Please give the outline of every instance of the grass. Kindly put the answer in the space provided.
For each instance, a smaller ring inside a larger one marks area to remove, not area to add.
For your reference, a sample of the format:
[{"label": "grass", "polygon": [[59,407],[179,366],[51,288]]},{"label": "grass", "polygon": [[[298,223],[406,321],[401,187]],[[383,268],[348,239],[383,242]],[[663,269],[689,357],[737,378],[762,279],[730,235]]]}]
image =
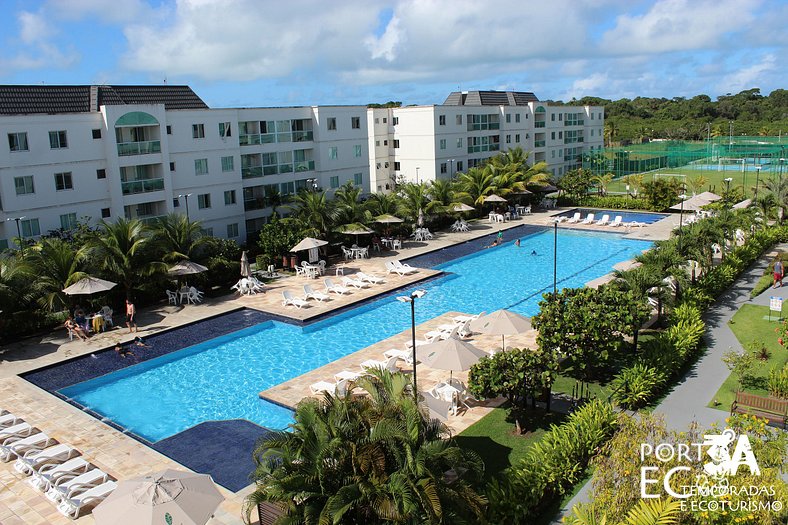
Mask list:
[{"label": "grass", "polygon": [[485,462],[485,477],[489,479],[517,462],[524,457],[528,449],[543,436],[551,424],[559,424],[566,418],[564,414],[553,412],[548,413],[540,409],[531,409],[527,410],[523,427],[525,433],[517,436],[513,433],[515,429],[514,421],[511,417],[509,407],[505,405],[495,409],[489,414],[459,434],[456,438],[458,445],[475,451]]},{"label": "grass", "polygon": [[[733,179],[730,185],[731,189],[739,188],[745,193],[746,197],[753,197],[756,180],[756,172],[749,171],[744,173],[739,170],[718,171],[714,170],[703,170],[684,168],[663,168],[657,173],[686,175],[686,177],[676,177],[687,182],[701,175],[706,181],[702,191],[710,190],[719,194],[727,189],[727,183],[723,180],[729,177]],[[619,179],[608,185],[607,190],[611,192],[626,192],[626,183]],[[771,177],[772,173],[764,170],[759,176],[759,190],[763,189],[764,181]],[[654,172],[645,173],[644,182],[654,180]]]},{"label": "grass", "polygon": [[[749,344],[755,341],[762,341],[771,354],[768,360],[762,361],[755,371],[756,382],[757,386],[745,389],[747,392],[759,395],[769,395],[765,388],[770,369],[775,367],[782,368],[788,361],[788,351],[777,342],[778,336],[775,332],[775,328],[779,327],[780,323],[773,321],[768,321],[769,308],[764,306],[750,305],[744,304],[729,322],[730,327],[744,348],[748,348]],[[739,388],[738,376],[732,372],[707,406],[728,412],[735,397],[735,393]],[[720,404],[715,404],[715,399]]]}]

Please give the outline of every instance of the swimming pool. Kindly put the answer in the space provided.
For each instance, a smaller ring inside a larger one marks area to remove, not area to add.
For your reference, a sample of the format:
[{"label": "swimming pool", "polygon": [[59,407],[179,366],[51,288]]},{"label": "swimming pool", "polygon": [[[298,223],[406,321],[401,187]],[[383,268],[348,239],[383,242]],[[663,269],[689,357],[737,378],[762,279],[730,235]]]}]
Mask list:
[{"label": "swimming pool", "polygon": [[594,213],[596,220],[601,219],[603,215],[608,214],[611,221],[617,216],[622,215],[622,223],[634,222],[638,222],[647,224],[651,224],[669,216],[668,214],[645,212],[637,212],[622,210],[610,210],[586,208],[577,208],[560,213],[558,216],[573,217],[575,213],[580,212],[582,221],[589,213]]},{"label": "swimming pool", "polygon": [[[282,429],[292,421],[292,412],[260,399],[257,393],[410,328],[410,311],[392,297],[386,297],[303,327],[275,321],[270,321],[87,381],[61,389],[60,393],[147,440],[155,442],[205,421],[233,419],[247,419],[267,428]],[[519,249],[511,242],[499,247],[481,250],[435,267],[447,273],[443,277],[401,291],[423,288],[429,293],[417,303],[416,322],[420,323],[451,310],[468,312],[491,311],[504,307],[529,316],[537,313],[541,294],[552,289],[553,231],[544,230],[523,238]],[[651,246],[650,242],[626,239],[616,234],[560,230],[558,240],[558,287],[577,287],[609,271],[614,264],[630,258]]]}]

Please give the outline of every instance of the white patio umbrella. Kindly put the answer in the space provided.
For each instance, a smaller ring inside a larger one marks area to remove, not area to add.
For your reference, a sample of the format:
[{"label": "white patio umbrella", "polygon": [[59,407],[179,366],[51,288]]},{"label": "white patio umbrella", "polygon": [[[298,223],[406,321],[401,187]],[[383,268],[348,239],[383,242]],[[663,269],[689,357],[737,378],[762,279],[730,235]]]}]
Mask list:
[{"label": "white patio umbrella", "polygon": [[688,199],[683,202],[683,207],[681,202],[670,207],[673,210],[696,211],[701,209],[712,202],[701,197],[701,195],[697,195]]},{"label": "white patio umbrella", "polygon": [[750,199],[746,199],[737,203],[732,206],[733,209],[743,209],[748,207],[752,204],[752,200]]},{"label": "white patio umbrella", "polygon": [[306,237],[290,250],[292,252],[307,250],[315,249],[328,244],[328,242],[324,240]]},{"label": "white patio umbrella", "polygon": [[405,221],[400,218],[393,215],[387,214],[383,214],[375,218],[374,222],[384,224],[388,224],[401,223]]},{"label": "white patio umbrella", "polygon": [[93,516],[97,525],[143,525],[147,524],[166,525],[205,525],[224,498],[217,489],[209,475],[167,469],[160,472],[142,477],[119,482],[117,488],[101,503],[93,511]]},{"label": "white patio umbrella", "polygon": [[116,283],[89,276],[88,276],[65,288],[62,291],[68,295],[87,295],[107,291],[115,287]]},{"label": "white patio umbrella", "polygon": [[722,197],[718,195],[711,192],[705,191],[695,196],[699,197],[704,200],[711,202],[717,201],[722,199]]},{"label": "white patio umbrella", "polygon": [[484,202],[507,202],[507,200],[506,199],[495,194],[494,194],[487,196],[484,198]]},{"label": "white patio umbrella", "polygon": [[489,354],[469,343],[452,337],[447,339],[417,347],[416,354],[417,359],[426,365],[432,368],[442,370],[447,370],[451,372],[467,370],[474,364],[478,362],[480,358]]},{"label": "white patio umbrella", "polygon": [[240,264],[240,272],[241,276],[247,278],[251,276],[251,270],[250,265],[248,260],[247,251],[243,251],[242,254]]},{"label": "white patio umbrella", "polygon": [[505,336],[524,333],[532,329],[531,322],[529,318],[507,310],[497,310],[471,323],[473,329],[481,333],[489,335],[502,335],[502,349],[505,349]]},{"label": "white patio umbrella", "polygon": [[171,267],[168,271],[169,274],[173,276],[180,276],[198,274],[207,271],[208,268],[197,263],[187,260],[183,260]]},{"label": "white patio umbrella", "polygon": [[462,212],[473,211],[476,209],[475,208],[464,203],[455,203],[449,207],[449,211],[454,212]]}]

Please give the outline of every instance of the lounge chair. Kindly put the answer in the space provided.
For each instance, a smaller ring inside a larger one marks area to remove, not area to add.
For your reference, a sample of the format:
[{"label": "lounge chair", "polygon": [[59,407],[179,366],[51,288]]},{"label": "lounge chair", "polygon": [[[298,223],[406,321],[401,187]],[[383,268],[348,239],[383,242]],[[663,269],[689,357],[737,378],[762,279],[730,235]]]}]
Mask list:
[{"label": "lounge chair", "polygon": [[358,289],[363,288],[368,286],[368,283],[361,280],[352,278],[347,276],[343,276],[342,280],[342,284],[348,287],[352,286]]},{"label": "lounge chair", "polygon": [[372,359],[364,361],[360,365],[363,370],[375,369],[376,368],[386,370],[393,373],[398,371],[399,369],[397,362],[399,357],[393,356],[388,358],[384,361],[380,361]]},{"label": "lounge chair", "polygon": [[[461,323],[445,324],[439,325],[438,330],[445,333],[451,333],[453,332],[463,338],[468,337],[474,333],[470,326],[473,319],[470,318],[465,321]],[[456,329],[456,332],[453,331]]]},{"label": "lounge chair", "polygon": [[622,225],[622,223],[623,217],[619,215],[620,216],[616,216],[614,220],[608,225],[611,227],[618,227]]},{"label": "lounge chair", "polygon": [[24,421],[13,414],[6,412],[2,415],[0,415],[0,430],[22,423],[24,423]]},{"label": "lounge chair", "polygon": [[414,273],[419,270],[414,268],[407,265],[404,265],[398,261],[391,261],[386,263],[386,267],[389,273],[396,273],[402,276]]},{"label": "lounge chair", "polygon": [[325,392],[333,395],[342,396],[347,395],[347,388],[348,380],[342,380],[335,383],[324,381],[320,381],[309,386],[313,396]]},{"label": "lounge chair", "polygon": [[289,290],[283,290],[282,293],[283,297],[283,301],[282,305],[286,306],[290,305],[298,307],[300,310],[304,306],[309,304],[306,300],[293,296]]},{"label": "lounge chair", "polygon": [[449,417],[449,413],[453,404],[436,397],[430,392],[421,392],[426,406],[428,408],[429,414],[432,418],[437,419],[443,422],[447,422]]},{"label": "lounge chair", "polygon": [[41,450],[56,444],[56,441],[43,432],[38,432],[23,438],[15,437],[7,438],[0,446],[0,460],[7,462],[14,458],[22,455],[31,450]]},{"label": "lounge chair", "polygon": [[48,448],[39,450],[34,449],[27,452],[18,457],[14,463],[15,470],[21,474],[29,475],[46,465],[52,463],[59,464],[80,455],[78,451],[68,445],[62,444],[58,444]]},{"label": "lounge chair", "polygon": [[418,272],[418,269],[406,263],[402,263],[402,262],[398,260],[394,260],[393,263],[396,267],[406,270],[409,272],[413,273]]},{"label": "lounge chair", "polygon": [[595,217],[594,213],[589,213],[586,217],[580,224],[586,225],[591,224],[594,222]]},{"label": "lounge chair", "polygon": [[372,275],[365,274],[364,272],[359,272],[355,275],[357,275],[358,279],[371,284],[379,284],[385,282],[384,278]]},{"label": "lounge chair", "polygon": [[304,300],[313,299],[320,301],[325,301],[329,299],[329,295],[319,291],[314,290],[311,285],[303,285],[304,295]]},{"label": "lounge chair", "polygon": [[581,214],[581,212],[575,212],[573,216],[567,220],[567,223],[576,223],[580,222]]},{"label": "lounge chair", "polygon": [[75,495],[100,485],[110,480],[109,475],[100,469],[92,466],[76,476],[64,476],[50,484],[45,494],[50,501],[57,503],[65,499],[70,495]]},{"label": "lounge chair", "polygon": [[58,510],[65,516],[74,519],[78,518],[82,511],[101,502],[115,490],[117,483],[113,481],[107,481],[107,482],[75,495],[64,499],[58,504]]},{"label": "lounge chair", "polygon": [[456,336],[459,330],[459,326],[455,325],[448,331],[438,329],[438,330],[429,331],[425,334],[425,338],[433,341],[442,340],[448,339]]},{"label": "lounge chair", "polygon": [[411,365],[413,364],[413,355],[412,351],[397,349],[389,349],[382,354],[387,359],[394,357],[405,362],[406,364]]},{"label": "lounge chair", "polygon": [[35,489],[45,492],[49,489],[51,485],[62,479],[67,480],[72,479],[86,472],[92,468],[91,464],[81,456],[78,456],[62,463],[52,463],[44,465],[34,472],[28,482]]},{"label": "lounge chair", "polygon": [[470,320],[471,321],[478,319],[486,315],[486,311],[483,311],[478,314],[470,316],[462,315],[457,316],[453,317],[453,321],[457,324],[460,324]]},{"label": "lounge chair", "polygon": [[334,375],[334,379],[338,382],[344,380],[350,381],[354,381],[361,377],[365,375],[364,373],[356,372],[345,370],[339,372]]},{"label": "lounge chair", "polygon": [[609,220],[609,214],[603,214],[602,218],[595,223],[598,226],[603,226],[608,224]]},{"label": "lounge chair", "polygon": [[331,278],[324,278],[324,284],[328,293],[333,292],[341,295],[343,294],[350,293],[350,290],[344,286],[339,285],[335,284]]}]

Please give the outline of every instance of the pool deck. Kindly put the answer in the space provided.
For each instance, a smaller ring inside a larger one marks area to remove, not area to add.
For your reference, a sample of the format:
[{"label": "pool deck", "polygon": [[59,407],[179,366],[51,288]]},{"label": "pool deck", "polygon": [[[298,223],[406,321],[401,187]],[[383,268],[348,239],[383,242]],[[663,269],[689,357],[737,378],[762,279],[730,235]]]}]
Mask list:
[{"label": "pool deck", "polygon": [[[19,374],[132,340],[124,326],[96,335],[86,342],[75,340],[70,342],[61,330],[0,347],[0,409],[9,410],[60,441],[78,448],[85,457],[121,481],[168,467],[184,469],[182,465],[20,378]],[[411,277],[387,276],[386,283],[342,297],[332,294],[331,301],[301,309],[281,306],[281,289],[290,289],[300,297],[305,278],[283,277],[272,282],[267,293],[249,297],[226,296],[206,300],[203,304],[182,306],[164,305],[141,309],[138,314],[139,335],[146,336],[245,307],[256,309],[302,321],[430,277],[439,272],[423,269]],[[59,514],[53,505],[25,482],[26,478],[15,472],[11,463],[0,463],[0,522],[4,525],[31,524],[65,524],[73,522]],[[534,213],[519,220],[502,223],[476,222],[468,233],[438,233],[435,239],[427,243],[408,243],[400,253],[391,252],[347,264],[346,276],[358,270],[385,277],[384,262],[394,259],[405,259],[525,224],[551,226],[550,217],[562,209]],[[411,336],[409,330],[264,392],[265,396],[292,407],[309,392],[308,385],[319,380],[330,380],[335,372],[343,369],[358,370],[358,363],[370,358],[382,359],[382,351],[395,347],[402,349]],[[560,224],[561,228],[615,231],[636,239],[653,240],[665,239],[678,223],[678,217],[669,217],[657,223],[627,233],[624,229]],[[208,523],[212,525],[241,524],[242,501],[254,488],[249,486],[235,493],[219,488],[226,499]],[[492,407],[471,404],[471,409],[449,419],[449,427],[456,433],[484,416]],[[447,376],[447,372],[418,365],[419,388],[428,388]],[[486,351],[500,345],[499,337],[474,335],[469,341]],[[534,345],[534,331],[520,336],[507,337],[507,347]],[[417,336],[447,321],[448,315],[430,320],[417,326]],[[80,524],[95,523],[89,513],[74,522]],[[322,289],[321,280],[311,280],[312,285]],[[466,381],[466,373],[454,374]],[[326,273],[333,278],[333,270]]]}]

